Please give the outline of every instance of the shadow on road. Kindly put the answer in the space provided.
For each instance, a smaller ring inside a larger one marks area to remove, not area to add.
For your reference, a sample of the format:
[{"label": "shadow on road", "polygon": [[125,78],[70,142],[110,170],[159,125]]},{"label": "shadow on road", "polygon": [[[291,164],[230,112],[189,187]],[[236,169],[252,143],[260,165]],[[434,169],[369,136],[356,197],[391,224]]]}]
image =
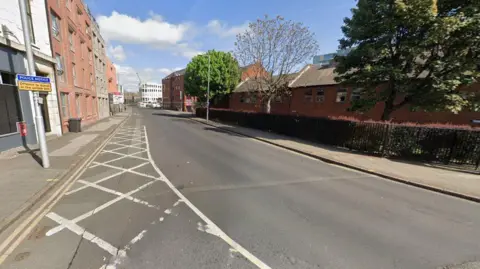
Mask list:
[{"label": "shadow on road", "polygon": [[[195,115],[186,113],[178,114],[172,114],[172,112],[167,112],[160,111],[152,113],[152,115],[159,116],[169,117],[174,118],[190,118],[195,117],[193,116]],[[173,113],[175,113],[174,111]]]},{"label": "shadow on road", "polygon": [[223,129],[214,127],[204,127],[203,129],[207,131],[210,131],[218,133],[225,134],[232,136],[240,137],[245,138],[245,136],[240,134]]}]

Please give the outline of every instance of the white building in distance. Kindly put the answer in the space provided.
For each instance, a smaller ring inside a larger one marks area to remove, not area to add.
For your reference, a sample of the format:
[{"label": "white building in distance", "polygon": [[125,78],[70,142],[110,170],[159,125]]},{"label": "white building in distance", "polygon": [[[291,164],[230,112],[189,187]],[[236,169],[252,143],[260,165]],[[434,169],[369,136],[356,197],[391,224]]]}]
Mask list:
[{"label": "white building in distance", "polygon": [[157,103],[161,104],[162,102],[162,84],[148,82],[146,83],[142,83],[140,86],[139,90],[141,97],[141,102],[148,103]]}]

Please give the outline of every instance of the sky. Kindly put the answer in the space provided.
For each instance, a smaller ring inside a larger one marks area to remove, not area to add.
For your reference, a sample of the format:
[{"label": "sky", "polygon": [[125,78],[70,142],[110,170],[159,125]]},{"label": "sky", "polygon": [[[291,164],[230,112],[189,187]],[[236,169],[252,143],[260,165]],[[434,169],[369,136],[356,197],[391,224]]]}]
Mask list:
[{"label": "sky", "polygon": [[128,91],[137,91],[139,80],[136,75],[138,71],[142,82],[154,82],[161,83],[161,79],[172,72],[185,67],[194,56],[212,49],[226,51],[233,51],[236,34],[245,31],[249,23],[265,16],[274,17],[279,15],[287,19],[302,23],[314,33],[320,47],[319,54],[335,52],[338,46],[338,41],[342,36],[341,28],[344,18],[351,15],[350,9],[356,5],[356,0],[188,0],[173,1],[167,0],[84,0],[100,26],[101,33],[106,42],[107,53],[116,66],[119,83]]}]

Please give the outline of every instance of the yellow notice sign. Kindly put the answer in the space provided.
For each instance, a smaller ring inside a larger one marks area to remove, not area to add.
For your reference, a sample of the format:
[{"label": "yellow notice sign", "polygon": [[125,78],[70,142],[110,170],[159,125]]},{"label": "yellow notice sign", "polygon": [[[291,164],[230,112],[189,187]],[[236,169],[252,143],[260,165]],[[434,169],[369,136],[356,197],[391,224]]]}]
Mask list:
[{"label": "yellow notice sign", "polygon": [[18,88],[19,90],[32,91],[51,92],[51,84],[34,82],[27,82],[19,81],[18,84]]}]

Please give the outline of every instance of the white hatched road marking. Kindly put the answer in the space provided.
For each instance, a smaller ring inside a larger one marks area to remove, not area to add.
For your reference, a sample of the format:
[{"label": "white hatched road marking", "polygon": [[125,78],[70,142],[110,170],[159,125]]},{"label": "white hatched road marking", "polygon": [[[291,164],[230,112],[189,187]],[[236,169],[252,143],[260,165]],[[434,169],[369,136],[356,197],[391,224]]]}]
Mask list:
[{"label": "white hatched road marking", "polygon": [[[127,171],[129,169],[126,169],[119,167],[107,164],[96,162],[91,162],[94,164],[102,166],[119,170],[123,171]],[[161,178],[157,177],[142,173],[131,170],[130,172],[130,170],[127,172],[142,176],[149,178],[156,179],[156,180]],[[148,162],[146,162],[142,164],[145,165],[150,163]]]},{"label": "white hatched road marking", "polygon": [[[59,225],[49,230],[45,235],[50,236],[63,230],[67,229],[76,234],[95,244],[112,255],[111,263],[101,267],[101,269],[114,268],[121,263],[126,256],[126,251],[130,249],[132,245],[141,240],[147,231],[145,229],[132,239],[125,247],[120,250],[109,243],[89,232],[84,228],[76,224],[79,222],[98,213],[116,203],[122,200],[129,200],[150,207],[159,208],[139,199],[133,197],[134,194],[150,186],[158,181],[164,181],[180,199],[173,205],[176,206],[182,201],[202,219],[214,234],[223,240],[247,259],[261,269],[270,269],[270,267],[264,263],[228,236],[185,197],[165,176],[155,164],[151,155],[148,138],[145,125],[141,131],[135,128],[128,128],[121,129],[114,138],[128,139],[122,135],[131,135],[130,142],[138,136],[144,134],[145,142],[128,145],[122,144],[129,141],[124,141],[110,142],[104,145],[117,145],[122,147],[111,150],[102,149],[102,152],[116,154],[120,157],[104,162],[92,162],[92,167],[101,166],[119,170],[119,172],[108,176],[94,182],[90,182],[83,180],[76,181],[85,185],[81,187],[70,191],[64,195],[68,195],[90,187],[112,194],[117,195],[117,197],[71,220],[66,219],[53,212],[48,213],[47,216],[59,224]],[[133,190],[126,193],[119,192],[102,186],[97,184],[125,173],[131,173],[147,178],[154,179]],[[128,169],[111,165],[109,163],[126,158],[130,158],[135,157],[146,160],[146,162]],[[150,163],[154,168],[159,176],[154,176],[138,172],[133,170],[141,167]],[[130,154],[126,154],[115,152],[125,148],[133,148],[140,149],[143,151]],[[133,155],[147,151],[148,159]],[[146,149],[141,147],[144,144],[146,144]]]},{"label": "white hatched road marking", "polygon": [[71,231],[76,234],[91,242],[97,244],[101,248],[108,252],[112,255],[117,255],[118,249],[109,243],[87,231],[75,223],[60,216],[53,212],[49,212],[46,216],[56,222],[66,227]]},{"label": "white hatched road marking", "polygon": [[126,199],[143,205],[146,205],[147,207],[159,209],[159,207],[157,206],[152,205],[147,202],[140,199],[138,199],[129,195],[127,195],[118,191],[113,190],[94,183],[82,180],[78,180],[77,182],[79,182],[93,188],[95,188],[99,190],[119,196],[121,196]]},{"label": "white hatched road marking", "polygon": [[[121,200],[136,193],[136,192],[140,191],[154,183],[155,183],[155,181],[151,181],[141,186],[136,189],[117,197],[105,203],[100,206],[81,215],[71,220],[72,223],[76,223],[96,214],[112,205]],[[50,236],[58,232],[59,232],[65,228],[69,228],[64,225],[59,225],[47,231],[46,236]]]},{"label": "white hatched road marking", "polygon": [[[119,172],[108,176],[99,180],[98,180],[93,183],[97,184],[112,178],[125,173],[132,172],[130,171],[141,167],[147,164],[148,163],[143,163],[141,164],[136,166],[129,169],[127,169],[124,171]],[[88,187],[89,186],[83,186],[76,189],[70,191],[65,194],[65,195],[69,195],[75,193],[84,189]]]},{"label": "white hatched road marking", "polygon": [[[124,144],[123,146],[118,148],[112,149],[109,151],[116,151],[127,148],[135,148],[136,145],[143,144],[143,142],[141,143],[139,143],[126,146]],[[140,149],[145,149],[143,148],[137,147]]]},{"label": "white hatched road marking", "polygon": [[[146,158],[141,157],[137,156],[133,156],[137,154],[146,152],[146,150],[142,150],[142,151],[131,154],[124,154],[118,153],[124,156],[122,156],[102,163],[107,164],[108,164],[119,160],[127,158],[131,158],[148,161],[148,159]],[[93,168],[99,166],[97,165],[93,165],[88,168]]]}]

